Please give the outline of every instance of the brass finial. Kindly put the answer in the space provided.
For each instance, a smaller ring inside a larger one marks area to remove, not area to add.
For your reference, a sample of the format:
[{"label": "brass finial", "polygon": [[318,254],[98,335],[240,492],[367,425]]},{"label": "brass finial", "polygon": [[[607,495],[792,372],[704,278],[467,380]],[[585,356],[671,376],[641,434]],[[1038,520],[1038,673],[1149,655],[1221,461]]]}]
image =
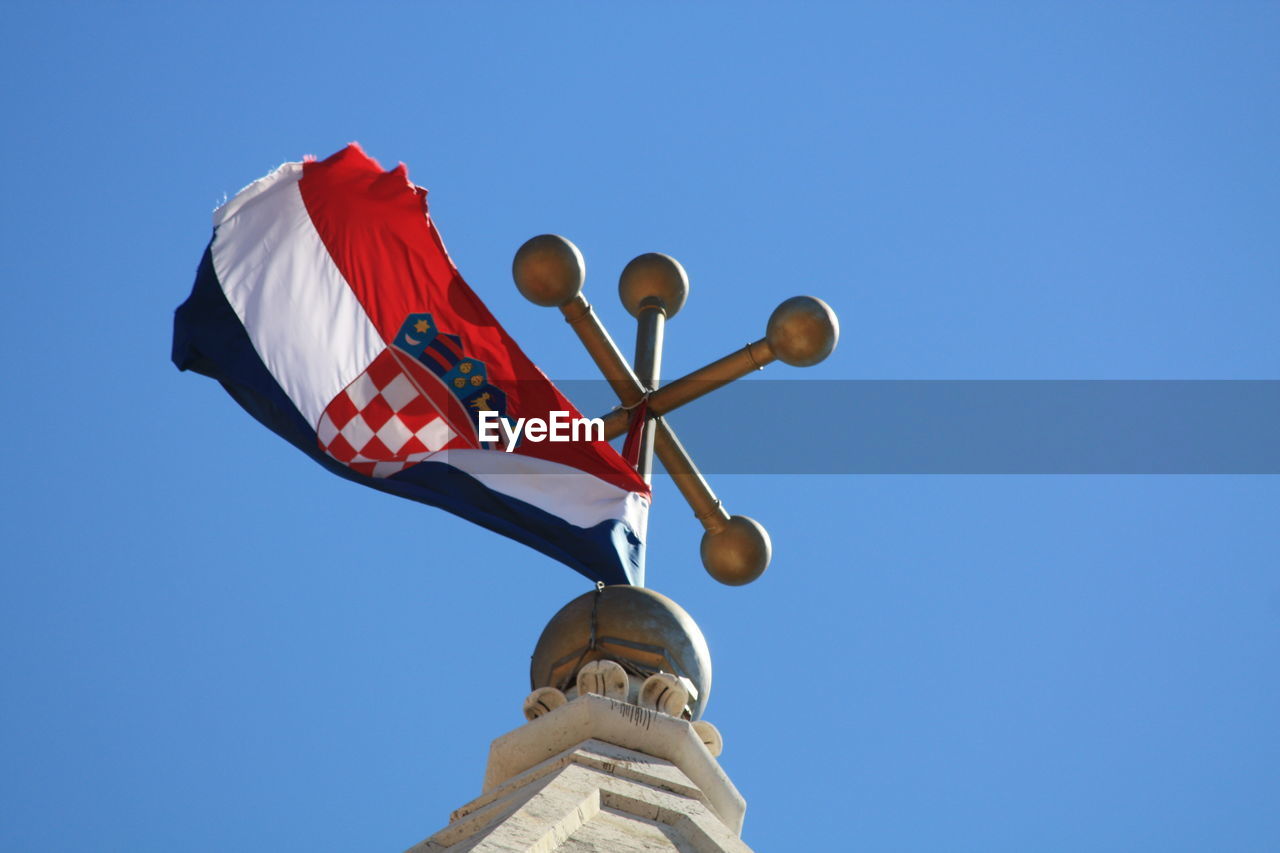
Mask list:
[{"label": "brass finial", "polygon": [[840,324],[828,304],[811,296],[795,296],[781,303],[768,319],[765,337],[660,388],[659,381],[665,320],[675,315],[686,302],[689,286],[686,272],[676,260],[662,253],[642,254],[628,263],[619,280],[619,295],[628,312],[638,319],[635,362],[628,363],[581,292],[585,270],[582,256],[570,241],[555,235],[542,235],[527,242],[517,251],[512,272],[521,293],[538,305],[558,307],[618,396],[622,406],[603,417],[605,439],[617,438],[628,429],[633,409],[645,402],[647,419],[643,427],[638,473],[648,482],[654,452],[705,529],[700,549],[703,565],[715,580],[728,585],[744,585],[758,578],[769,566],[772,544],[763,526],[748,517],[728,514],[665,419],[659,416],[776,360],[795,366],[811,366],[825,359],[837,346]]},{"label": "brass finial", "polygon": [[723,584],[737,586],[748,584],[764,573],[771,559],[771,540],[765,528],[754,520],[746,516],[734,515],[729,518],[719,530],[706,530],[701,541],[700,551],[704,567],[713,578]]},{"label": "brass finial", "polygon": [[775,309],[767,322],[766,338],[774,355],[786,364],[801,367],[812,366],[822,361],[834,350],[839,338],[839,326],[837,317],[829,306],[820,299],[809,296],[797,296],[786,300]]},{"label": "brass finial", "polygon": [[581,291],[585,278],[585,263],[580,251],[572,242],[558,235],[545,234],[531,238],[518,249],[513,259],[512,274],[518,289],[531,302],[544,307],[559,307],[569,304]]},{"label": "brass finial", "polygon": [[636,257],[626,265],[619,279],[619,295],[626,310],[634,317],[639,317],[643,305],[648,301],[663,310],[667,318],[673,317],[683,306],[687,298],[689,287],[687,274],[679,262],[667,255],[660,253],[648,253]]}]

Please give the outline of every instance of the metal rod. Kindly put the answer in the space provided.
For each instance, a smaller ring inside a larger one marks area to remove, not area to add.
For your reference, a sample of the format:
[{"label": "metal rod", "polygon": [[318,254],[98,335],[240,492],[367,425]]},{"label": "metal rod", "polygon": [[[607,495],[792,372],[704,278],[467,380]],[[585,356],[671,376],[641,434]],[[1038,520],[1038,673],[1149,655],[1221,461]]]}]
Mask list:
[{"label": "metal rod", "polygon": [[655,418],[651,421],[655,426],[655,449],[666,471],[671,477],[693,511],[695,516],[707,531],[715,533],[725,529],[730,517],[668,424],[661,418]]},{"label": "metal rod", "polygon": [[[568,304],[559,307],[562,313],[625,407],[632,408],[644,398],[644,388],[585,298],[579,292]],[[629,412],[622,410],[624,420],[629,419]],[[626,431],[625,428],[614,436]]]},{"label": "metal rod", "polygon": [[[658,387],[660,377],[666,313],[660,300],[652,297],[641,304],[637,318],[637,332],[634,365],[638,380],[650,393]],[[641,426],[640,450],[636,467],[637,472],[647,484],[651,484],[654,447],[654,424],[651,418]]]},{"label": "metal rod", "polygon": [[[773,362],[776,358],[767,340],[762,338],[733,353],[694,371],[656,390],[648,399],[648,409],[651,415],[662,415]],[[626,432],[630,422],[629,411],[615,410],[603,417],[605,439],[610,440]],[[631,405],[624,400],[624,405]]]},{"label": "metal rod", "polygon": [[[580,293],[569,303],[561,307],[562,313],[617,394],[624,407],[634,407],[644,396],[643,386],[614,343],[585,298]],[[654,451],[693,511],[695,516],[707,531],[718,532],[728,524],[729,516],[668,424],[660,418],[654,418]],[[624,421],[629,421],[629,412],[622,411]],[[733,381],[731,376],[720,384]],[[752,343],[747,350],[758,346]]]}]

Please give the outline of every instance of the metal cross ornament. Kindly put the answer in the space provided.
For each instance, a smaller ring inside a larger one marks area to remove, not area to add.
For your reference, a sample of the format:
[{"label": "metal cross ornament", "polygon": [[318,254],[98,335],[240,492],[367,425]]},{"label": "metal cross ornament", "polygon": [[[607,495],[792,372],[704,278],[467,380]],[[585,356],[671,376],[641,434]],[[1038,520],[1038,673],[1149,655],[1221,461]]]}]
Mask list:
[{"label": "metal cross ornament", "polygon": [[621,407],[604,416],[606,441],[627,432],[637,407],[644,418],[637,471],[649,483],[654,451],[704,528],[700,551],[704,567],[715,580],[728,585],[745,585],[762,575],[771,560],[771,543],[766,529],[749,517],[729,514],[711,489],[663,415],[776,360],[801,368],[819,363],[833,351],[840,335],[837,317],[824,301],[810,296],[796,296],[781,303],[768,319],[764,337],[665,386],[659,386],[665,323],[685,305],[689,287],[686,272],[676,260],[659,252],[640,255],[627,264],[620,277],[619,294],[624,307],[638,321],[634,365],[628,363],[583,295],[585,264],[576,245],[557,235],[540,235],[525,242],[515,254],[512,271],[517,288],[528,300],[543,307],[558,307],[620,400]]}]

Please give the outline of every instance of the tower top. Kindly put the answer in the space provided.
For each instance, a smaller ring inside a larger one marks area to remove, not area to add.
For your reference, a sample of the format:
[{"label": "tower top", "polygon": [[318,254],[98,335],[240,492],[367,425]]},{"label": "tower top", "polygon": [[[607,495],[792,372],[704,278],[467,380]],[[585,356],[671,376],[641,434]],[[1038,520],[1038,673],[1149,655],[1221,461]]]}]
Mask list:
[{"label": "tower top", "polygon": [[711,658],[707,643],[698,625],[680,605],[660,593],[641,587],[620,585],[599,587],[567,603],[546,625],[533,653],[530,672],[532,689],[553,688],[572,698],[580,671],[594,662],[604,660],[616,662],[630,676],[628,693],[634,693],[647,678],[661,672],[673,675],[688,696],[675,715],[695,720],[700,718],[705,708],[712,681]]},{"label": "tower top", "polygon": [[705,704],[711,681],[710,656],[700,629],[679,605],[657,592],[636,586],[599,586],[562,607],[545,628],[533,654],[531,669],[532,691],[522,703],[527,723],[492,741],[481,796],[453,812],[448,825],[407,853],[473,851],[704,851],[708,853],[751,853],[740,837],[746,802],[716,760],[724,746],[716,726],[697,718]]}]

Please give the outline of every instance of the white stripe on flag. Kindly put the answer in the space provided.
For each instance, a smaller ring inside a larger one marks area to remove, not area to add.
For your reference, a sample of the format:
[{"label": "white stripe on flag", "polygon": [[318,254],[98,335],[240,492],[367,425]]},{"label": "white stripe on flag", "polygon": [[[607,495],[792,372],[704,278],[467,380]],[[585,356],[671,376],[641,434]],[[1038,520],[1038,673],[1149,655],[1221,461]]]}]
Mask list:
[{"label": "white stripe on flag", "polygon": [[492,490],[523,501],[581,528],[589,528],[604,521],[619,520],[627,522],[638,537],[643,539],[647,523],[648,501],[642,494],[627,491],[580,470],[557,462],[494,450],[455,449],[442,451],[430,457],[431,461],[443,462],[469,474]]},{"label": "white stripe on flag", "polygon": [[315,428],[328,403],[363,372],[386,345],[331,258],[305,208],[298,185],[303,172],[301,163],[288,163],[243,190],[214,213],[213,266],[226,297],[241,320],[258,355],[310,426]]}]

